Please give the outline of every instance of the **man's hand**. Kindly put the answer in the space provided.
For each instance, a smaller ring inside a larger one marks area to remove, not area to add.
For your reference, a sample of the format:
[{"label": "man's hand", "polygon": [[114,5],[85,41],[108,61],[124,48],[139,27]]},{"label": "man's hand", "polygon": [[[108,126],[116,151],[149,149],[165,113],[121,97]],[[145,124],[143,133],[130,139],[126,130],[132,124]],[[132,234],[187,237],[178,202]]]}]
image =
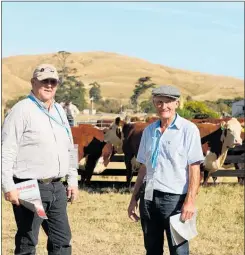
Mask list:
[{"label": "man's hand", "polygon": [[135,198],[132,198],[128,207],[128,217],[135,222],[136,222],[140,219],[136,213],[136,210],[138,206],[138,204]]},{"label": "man's hand", "polygon": [[68,202],[69,200],[72,204],[73,202],[73,201],[77,199],[78,195],[78,187],[74,186],[70,186],[72,187],[68,187],[67,190],[67,194]]},{"label": "man's hand", "polygon": [[20,205],[19,200],[19,191],[16,189],[13,190],[8,192],[7,192],[4,194],[5,200],[11,202],[12,204],[16,204],[18,206]]},{"label": "man's hand", "polygon": [[194,214],[195,210],[196,210],[195,207],[194,203],[190,201],[185,201],[182,207],[181,212],[181,220],[184,221],[191,219]]}]

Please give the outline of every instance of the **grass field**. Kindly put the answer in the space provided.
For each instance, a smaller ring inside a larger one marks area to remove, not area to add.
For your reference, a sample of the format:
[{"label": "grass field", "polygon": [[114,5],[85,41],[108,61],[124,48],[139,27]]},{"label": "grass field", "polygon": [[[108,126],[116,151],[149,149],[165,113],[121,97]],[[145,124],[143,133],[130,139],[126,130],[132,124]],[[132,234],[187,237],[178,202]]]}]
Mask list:
[{"label": "grass field", "polygon": [[[89,189],[83,189],[80,191],[79,198],[73,205],[69,204],[68,209],[69,218],[73,236],[72,241],[74,255],[94,255],[98,254],[105,255],[141,255],[145,254],[144,250],[142,233],[140,223],[134,223],[129,220],[127,216],[127,208],[131,195],[126,189],[114,189],[106,187],[105,188]],[[199,235],[190,242],[191,255],[244,255],[244,187],[237,184],[223,184],[204,188],[201,186],[197,201],[198,215],[198,219],[197,223]],[[14,237],[16,229],[11,206],[9,202],[2,200],[2,254],[5,255],[13,254],[14,244]],[[46,237],[43,231],[40,231],[39,242],[37,249],[37,254],[42,255],[47,254],[45,249],[46,243]],[[168,254],[167,244],[165,244],[166,252],[163,254]]]}]

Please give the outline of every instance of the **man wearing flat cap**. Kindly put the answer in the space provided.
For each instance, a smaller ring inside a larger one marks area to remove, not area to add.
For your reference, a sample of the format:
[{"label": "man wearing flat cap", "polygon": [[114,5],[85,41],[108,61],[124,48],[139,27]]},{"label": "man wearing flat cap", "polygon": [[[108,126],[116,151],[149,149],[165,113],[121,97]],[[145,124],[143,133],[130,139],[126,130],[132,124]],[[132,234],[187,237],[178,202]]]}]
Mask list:
[{"label": "man wearing flat cap", "polygon": [[181,213],[181,220],[185,221],[191,218],[196,210],[195,205],[196,197],[200,183],[200,163],[203,162],[203,157],[200,134],[196,125],[178,115],[176,110],[179,105],[180,92],[176,87],[167,85],[153,89],[152,93],[153,103],[160,119],[145,128],[143,132],[137,157],[137,160],[141,165],[130,203],[128,209],[128,216],[136,222],[139,218],[136,213],[137,205],[137,197],[140,190],[140,208],[139,206],[141,224],[144,235],[144,242],[147,255],[163,255],[164,233],[166,233],[169,249],[171,255],[185,255],[189,254],[189,245],[187,240],[176,246],[174,245],[173,238],[171,234],[169,222],[170,216]]},{"label": "man wearing flat cap", "polygon": [[[70,152],[73,147],[73,140],[69,124],[67,120],[66,115],[61,105],[55,102],[54,98],[59,81],[58,73],[55,67],[49,64],[42,64],[35,69],[31,80],[32,89],[28,97],[15,104],[6,117],[2,129],[2,188],[4,193],[5,199],[13,204],[13,209],[17,226],[17,232],[15,236],[15,249],[14,254],[36,254],[36,246],[38,242],[38,235],[41,224],[48,237],[47,247],[49,255],[59,254],[64,255],[71,254],[71,233],[66,208],[68,199],[72,201],[76,199],[78,191],[77,169],[70,163]],[[16,184],[31,180],[37,180],[43,205],[48,219],[44,220],[30,210],[21,205],[19,199],[19,193],[16,188]],[[67,178],[68,185],[67,190],[61,181],[63,177]]]}]

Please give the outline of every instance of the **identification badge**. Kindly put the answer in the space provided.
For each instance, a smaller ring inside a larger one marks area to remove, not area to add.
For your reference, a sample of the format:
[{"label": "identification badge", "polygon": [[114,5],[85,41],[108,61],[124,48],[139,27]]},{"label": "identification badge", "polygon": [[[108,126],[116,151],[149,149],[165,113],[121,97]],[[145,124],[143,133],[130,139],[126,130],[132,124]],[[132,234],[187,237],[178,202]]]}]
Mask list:
[{"label": "identification badge", "polygon": [[69,166],[70,168],[74,168],[78,169],[78,145],[76,144],[74,144],[74,147],[70,149],[69,150],[69,157],[70,155]]},{"label": "identification badge", "polygon": [[153,180],[152,178],[146,181],[145,193],[144,198],[146,200],[152,201],[153,199]]}]

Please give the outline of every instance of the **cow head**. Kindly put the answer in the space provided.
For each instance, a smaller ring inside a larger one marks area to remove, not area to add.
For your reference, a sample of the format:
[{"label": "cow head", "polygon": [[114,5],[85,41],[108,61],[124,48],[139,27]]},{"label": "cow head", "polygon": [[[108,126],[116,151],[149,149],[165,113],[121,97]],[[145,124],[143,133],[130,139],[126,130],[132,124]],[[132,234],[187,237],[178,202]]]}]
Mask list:
[{"label": "cow head", "polygon": [[242,143],[241,135],[242,129],[242,127],[240,123],[236,118],[233,118],[227,122],[222,122],[221,125],[222,133],[221,138],[221,142],[228,148],[232,148],[236,146],[237,145],[241,145]]},{"label": "cow head", "polygon": [[115,121],[110,127],[110,128],[104,130],[104,141],[110,143],[114,146],[116,152],[119,153],[123,153],[122,148],[122,132],[121,121],[119,117],[117,117]]}]

